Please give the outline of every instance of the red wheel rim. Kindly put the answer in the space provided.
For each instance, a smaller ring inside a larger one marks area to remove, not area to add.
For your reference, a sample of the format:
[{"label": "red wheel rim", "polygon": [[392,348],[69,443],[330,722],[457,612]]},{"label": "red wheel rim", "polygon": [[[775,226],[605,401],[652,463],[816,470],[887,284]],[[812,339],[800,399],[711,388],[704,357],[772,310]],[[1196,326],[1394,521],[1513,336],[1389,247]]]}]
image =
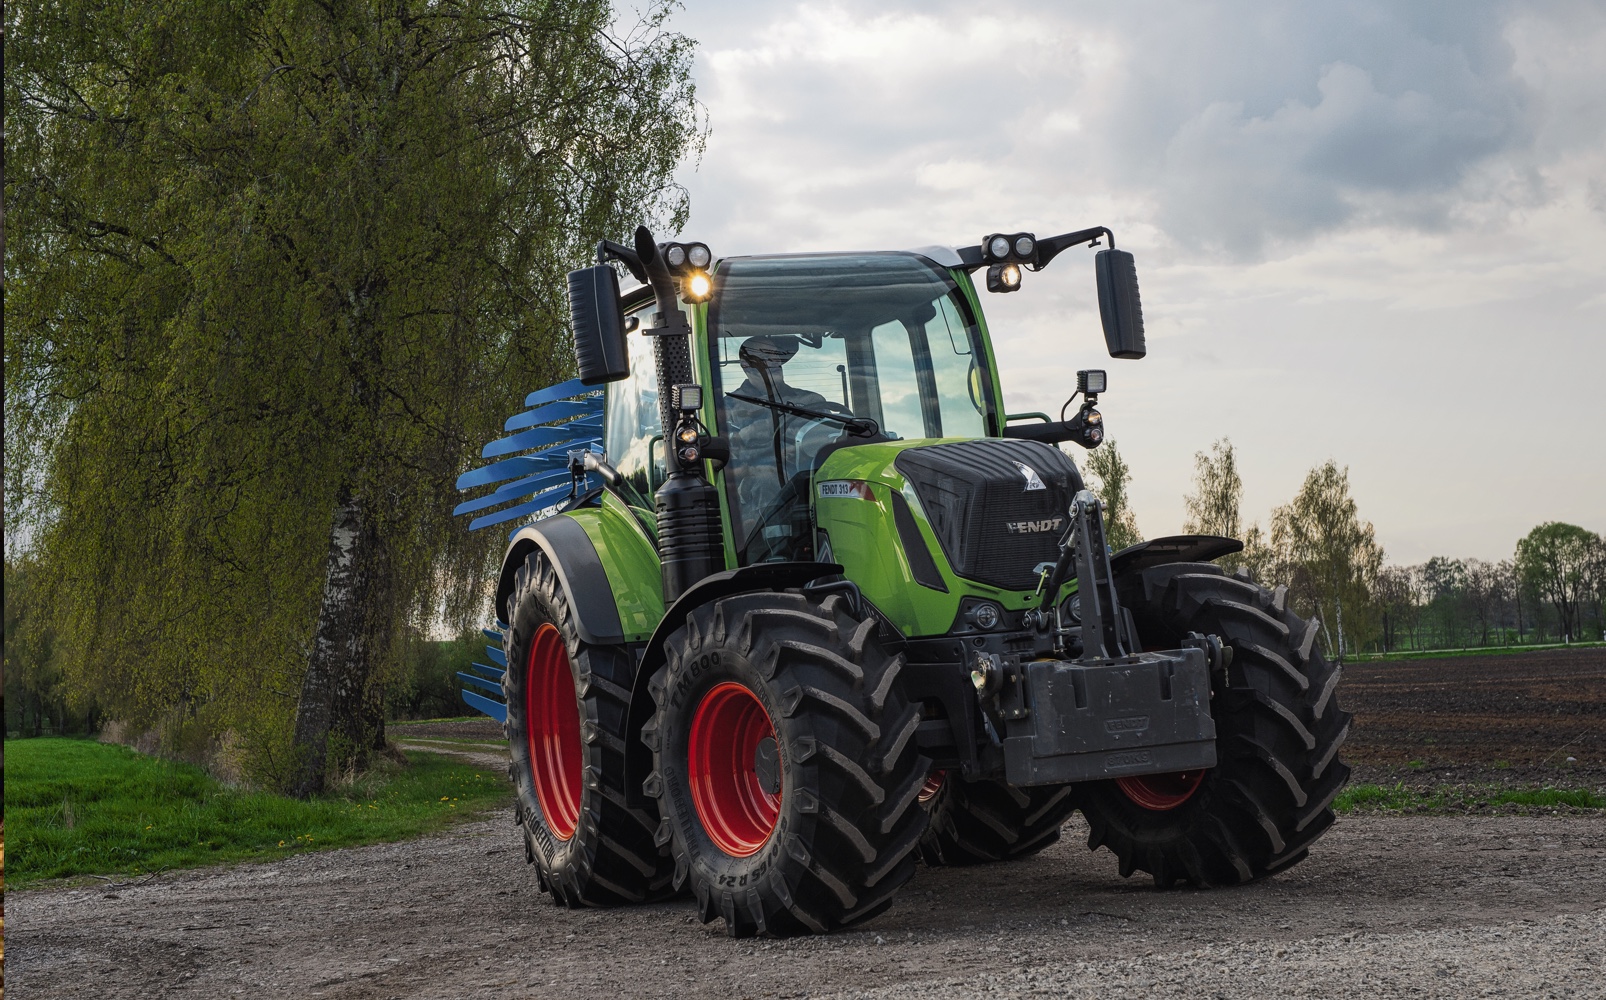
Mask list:
[{"label": "red wheel rim", "polygon": [[929,802],[939,793],[945,782],[946,770],[937,769],[928,773],[921,790],[918,794],[918,801],[923,804]]},{"label": "red wheel rim", "polygon": [[1194,795],[1202,782],[1206,771],[1201,769],[1135,777],[1116,778],[1116,784],[1130,801],[1142,808],[1153,811],[1167,811],[1180,806]]},{"label": "red wheel rim", "polygon": [[574,834],[579,819],[582,782],[582,752],[578,701],[570,664],[561,636],[552,624],[542,624],[532,643],[525,686],[528,754],[538,801],[550,831],[561,840],[569,840]]},{"label": "red wheel rim", "polygon": [[780,815],[781,796],[763,788],[754,762],[762,740],[775,741],[775,729],[762,704],[748,688],[735,682],[722,682],[709,691],[697,706],[691,724],[688,749],[688,769],[694,806],[702,825],[715,845],[732,857],[748,857],[760,850],[774,830]]}]

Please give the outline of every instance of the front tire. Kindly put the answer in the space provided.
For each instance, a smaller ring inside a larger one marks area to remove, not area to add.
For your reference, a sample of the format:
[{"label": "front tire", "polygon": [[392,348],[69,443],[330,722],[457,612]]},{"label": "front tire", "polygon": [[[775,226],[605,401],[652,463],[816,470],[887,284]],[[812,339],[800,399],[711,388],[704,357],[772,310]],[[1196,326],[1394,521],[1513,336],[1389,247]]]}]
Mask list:
[{"label": "front tire", "polygon": [[1062,825],[1078,807],[1073,785],[1017,787],[995,780],[964,781],[956,774],[936,771],[928,779],[920,800],[931,818],[920,845],[921,858],[928,866],[964,866],[1020,859],[1040,852],[1058,841]]},{"label": "front tire", "polygon": [[917,799],[929,764],[915,748],[920,709],[906,700],[897,679],[905,660],[886,654],[876,637],[876,623],[855,618],[841,594],[815,600],[799,592],[759,592],[727,597],[695,610],[668,642],[668,663],[648,682],[658,710],[641,735],[654,754],[655,769],[644,786],[663,814],[657,841],[672,848],[675,887],[690,884],[703,923],[721,917],[731,937],[825,932],[871,918],[889,907],[897,890],[914,872],[914,851],[926,821]]},{"label": "front tire", "polygon": [[1131,613],[1145,648],[1176,648],[1189,632],[1218,635],[1232,651],[1231,665],[1213,677],[1211,710],[1217,729],[1217,767],[1207,770],[1084,785],[1083,811],[1090,825],[1089,848],[1109,847],[1117,856],[1123,878],[1143,869],[1163,888],[1180,880],[1203,885],[1231,885],[1255,880],[1303,860],[1313,842],[1335,822],[1331,803],[1348,779],[1349,768],[1336,756],[1349,731],[1351,716],[1339,708],[1335,694],[1341,668],[1328,663],[1316,644],[1318,622],[1301,618],[1287,609],[1287,588],[1268,590],[1212,564],[1182,563],[1155,567],[1118,581],[1121,600]]},{"label": "front tire", "polygon": [[503,679],[513,780],[528,862],[537,866],[539,884],[558,904],[570,907],[637,903],[668,896],[672,866],[653,842],[658,816],[627,804],[624,781],[628,693],[632,685],[633,659],[624,647],[584,643],[575,627],[573,610],[550,560],[537,549],[517,572],[511,602],[511,624],[505,641],[508,663]]}]

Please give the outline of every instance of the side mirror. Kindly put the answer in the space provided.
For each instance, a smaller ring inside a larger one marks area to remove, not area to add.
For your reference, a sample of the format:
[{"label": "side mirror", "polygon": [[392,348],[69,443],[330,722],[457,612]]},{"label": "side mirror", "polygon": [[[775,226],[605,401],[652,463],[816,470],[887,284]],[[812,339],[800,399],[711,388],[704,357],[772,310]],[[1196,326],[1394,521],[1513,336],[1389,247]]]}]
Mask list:
[{"label": "side mirror", "polygon": [[1133,255],[1121,250],[1107,249],[1096,253],[1095,261],[1100,312],[1109,354],[1114,358],[1137,359],[1145,356],[1146,348],[1140,300]]},{"label": "side mirror", "polygon": [[629,361],[617,275],[610,265],[600,264],[568,272],[568,283],[575,351],[580,381],[587,386],[622,380],[629,375]]}]

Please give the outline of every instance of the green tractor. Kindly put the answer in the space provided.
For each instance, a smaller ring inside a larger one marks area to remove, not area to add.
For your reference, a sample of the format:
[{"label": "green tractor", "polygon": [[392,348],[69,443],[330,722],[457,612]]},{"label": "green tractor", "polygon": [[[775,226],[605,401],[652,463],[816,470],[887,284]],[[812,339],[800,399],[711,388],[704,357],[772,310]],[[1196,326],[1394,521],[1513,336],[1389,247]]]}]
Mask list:
[{"label": "green tractor", "polygon": [[[1093,246],[1105,341],[1112,357],[1141,358],[1146,350],[1133,260],[1102,227],[1050,238],[1000,233],[966,248],[714,258],[704,243],[658,243],[644,227],[630,246],[602,241],[596,264],[568,276],[579,378],[535,393],[459,486],[480,494],[457,509],[512,531],[495,592],[494,662],[465,673],[465,701],[504,723],[527,857],[556,902],[569,906],[638,903],[689,890],[705,923],[720,917],[731,936],[827,932],[883,913],[918,864],[961,865],[1025,857],[1055,842],[1074,809],[1086,814],[1090,848],[1109,847],[1125,876],[1144,870],[1159,884],[1230,885],[1258,879],[1299,861],[1334,820],[1331,803],[1349,775],[1337,755],[1350,721],[1333,696],[1340,674],[1317,646],[1318,625],[1291,612],[1285,586],[1268,589],[1211,561],[1241,550],[1240,541],[1210,536],[1170,536],[1109,552],[1100,507],[1061,444],[1100,445],[1105,372],[1083,370],[1060,418],[1007,412],[973,274],[985,269],[987,291],[1007,294],[1070,247]],[[621,296],[616,261],[641,283]]]}]

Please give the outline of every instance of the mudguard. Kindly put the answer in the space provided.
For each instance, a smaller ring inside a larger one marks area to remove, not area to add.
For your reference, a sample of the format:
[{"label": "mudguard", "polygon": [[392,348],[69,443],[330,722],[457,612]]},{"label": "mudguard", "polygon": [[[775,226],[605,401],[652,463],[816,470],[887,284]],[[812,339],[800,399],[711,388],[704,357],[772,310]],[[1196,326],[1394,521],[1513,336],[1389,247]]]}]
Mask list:
[{"label": "mudguard", "polygon": [[1243,550],[1244,546],[1241,541],[1220,536],[1206,535],[1181,535],[1156,538],[1129,546],[1111,556],[1111,572],[1118,576],[1126,573],[1140,571],[1151,566],[1177,562],[1208,562]]},{"label": "mudguard", "polygon": [[595,644],[616,644],[624,641],[624,633],[605,569],[587,532],[575,518],[566,514],[559,514],[519,529],[513,536],[503,560],[494,606],[501,621],[510,621],[508,603],[512,594],[516,573],[534,549],[541,549],[553,565],[576,616],[577,629],[582,640]]}]

